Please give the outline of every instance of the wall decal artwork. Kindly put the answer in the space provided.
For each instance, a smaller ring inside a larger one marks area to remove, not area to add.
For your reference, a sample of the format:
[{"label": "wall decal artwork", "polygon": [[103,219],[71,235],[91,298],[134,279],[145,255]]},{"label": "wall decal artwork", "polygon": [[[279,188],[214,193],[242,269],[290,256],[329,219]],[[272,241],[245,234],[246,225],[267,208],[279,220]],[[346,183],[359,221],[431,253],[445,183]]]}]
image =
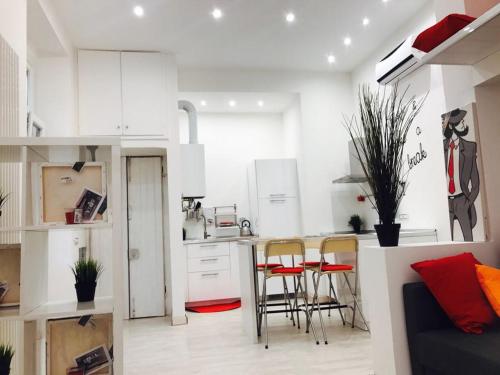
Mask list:
[{"label": "wall decal artwork", "polygon": [[458,108],[441,115],[443,136],[443,145],[450,223],[452,240],[462,240],[467,241],[484,240],[484,223],[482,219],[482,206],[480,196],[481,191],[480,154],[476,134],[476,118],[473,103],[462,108]]}]

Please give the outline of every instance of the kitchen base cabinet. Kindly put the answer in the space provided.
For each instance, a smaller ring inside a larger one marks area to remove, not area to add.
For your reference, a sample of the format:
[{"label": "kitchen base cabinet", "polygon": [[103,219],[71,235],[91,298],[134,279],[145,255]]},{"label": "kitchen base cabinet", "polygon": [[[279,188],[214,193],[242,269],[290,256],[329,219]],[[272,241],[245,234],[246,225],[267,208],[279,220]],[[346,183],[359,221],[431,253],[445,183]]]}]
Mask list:
[{"label": "kitchen base cabinet", "polygon": [[221,300],[240,297],[240,285],[238,252],[238,247],[236,242],[224,241],[220,242],[204,242],[184,245],[187,258],[187,283],[186,302],[195,302]]}]

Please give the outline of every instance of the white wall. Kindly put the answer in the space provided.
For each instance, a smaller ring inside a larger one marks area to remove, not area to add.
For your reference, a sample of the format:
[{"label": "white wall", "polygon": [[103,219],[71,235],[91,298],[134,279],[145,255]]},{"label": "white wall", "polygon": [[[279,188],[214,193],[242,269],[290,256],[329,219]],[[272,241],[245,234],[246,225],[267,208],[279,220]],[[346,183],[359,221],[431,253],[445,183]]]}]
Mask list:
[{"label": "white wall", "polygon": [[332,180],[346,174],[348,170],[347,135],[342,125],[342,113],[352,113],[352,103],[350,74],[289,72],[277,71],[213,70],[180,70],[179,75],[179,87],[180,91],[199,92],[284,92],[300,94],[300,105],[301,133],[294,138],[300,138],[300,151],[297,156],[301,191],[304,228],[306,235],[334,230],[331,205]]},{"label": "white wall", "polygon": [[[408,215],[408,219],[401,220],[402,226],[406,228],[434,228],[438,229],[439,240],[449,240],[451,236],[449,225],[448,208],[444,168],[441,123],[440,115],[447,111],[441,66],[424,66],[400,82],[400,88],[405,88],[410,83],[409,95],[415,95],[420,98],[428,94],[425,104],[410,131],[405,155],[413,156],[420,151],[420,143],[428,156],[419,164],[411,170],[408,180],[409,184],[408,190],[400,208],[399,214]],[[371,57],[354,70],[352,82],[353,86],[353,92],[357,93],[359,84],[368,83],[374,89],[378,88],[375,77],[375,66],[378,61],[409,35],[415,35],[436,22],[436,17],[433,4],[429,3],[425,8],[420,11],[417,15],[392,37],[383,43]],[[423,132],[417,136],[416,131],[417,125]],[[370,215],[372,219],[376,219],[376,215]],[[353,98],[357,102],[357,94]],[[369,203],[364,206],[369,209]]]},{"label": "white wall", "polygon": [[[202,201],[203,207],[210,207],[237,204],[239,217],[250,218],[248,194],[247,169],[252,160],[263,158],[284,158],[285,154],[282,114],[222,113],[198,113],[198,134],[199,142],[205,145],[206,183],[206,197]],[[187,115],[180,111],[180,129],[181,143],[188,143],[188,128]]]},{"label": "white wall", "polygon": [[10,45],[15,51],[19,58],[19,135],[24,135],[26,127],[26,70],[27,48],[26,42],[27,36],[27,32],[26,27],[27,21],[26,8],[27,10],[26,0],[0,0],[0,34]]}]

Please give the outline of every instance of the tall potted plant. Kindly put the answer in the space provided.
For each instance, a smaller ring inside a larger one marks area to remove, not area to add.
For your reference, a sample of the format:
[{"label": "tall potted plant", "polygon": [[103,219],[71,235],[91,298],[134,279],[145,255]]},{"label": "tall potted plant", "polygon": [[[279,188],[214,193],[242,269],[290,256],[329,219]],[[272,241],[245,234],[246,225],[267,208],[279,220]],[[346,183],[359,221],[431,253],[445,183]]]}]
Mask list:
[{"label": "tall potted plant", "polygon": [[2,215],[2,210],[4,206],[7,201],[9,195],[8,193],[4,193],[4,192],[0,187],[0,218]]},{"label": "tall potted plant", "polygon": [[94,300],[97,281],[103,270],[102,264],[91,258],[87,260],[78,260],[72,269],[75,279],[75,286],[78,302],[88,302]]},{"label": "tall potted plant", "polygon": [[10,367],[12,359],[14,355],[14,351],[12,347],[13,346],[8,345],[0,344],[0,375],[6,375],[10,374]]},{"label": "tall potted plant", "polygon": [[368,85],[363,85],[359,90],[359,115],[345,120],[344,124],[355,146],[356,151],[372,193],[366,195],[377,211],[379,218],[379,223],[374,226],[381,246],[398,246],[399,240],[400,224],[395,223],[397,212],[407,188],[407,172],[404,167],[404,148],[411,125],[422,107],[426,97],[417,101],[414,96],[407,98],[408,87],[400,94],[397,83],[388,94],[387,89],[372,91]]}]

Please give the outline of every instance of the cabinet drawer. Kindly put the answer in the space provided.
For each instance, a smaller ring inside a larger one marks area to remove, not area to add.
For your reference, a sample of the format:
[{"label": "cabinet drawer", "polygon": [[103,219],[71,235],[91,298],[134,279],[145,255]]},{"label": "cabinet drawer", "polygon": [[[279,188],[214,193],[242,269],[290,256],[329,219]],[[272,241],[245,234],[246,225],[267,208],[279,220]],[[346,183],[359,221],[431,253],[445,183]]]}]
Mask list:
[{"label": "cabinet drawer", "polygon": [[210,271],[189,273],[188,278],[188,296],[189,302],[212,300],[219,299],[230,298],[231,291],[230,290],[230,282],[231,280],[230,271],[226,270],[222,271]]},{"label": "cabinet drawer", "polygon": [[210,243],[192,244],[188,245],[187,252],[188,250],[188,258],[214,257],[219,256],[229,256],[229,242],[216,242],[214,243]]},{"label": "cabinet drawer", "polygon": [[230,263],[229,256],[211,256],[213,257],[193,258],[188,259],[188,272],[199,272],[219,270],[230,270]]}]

